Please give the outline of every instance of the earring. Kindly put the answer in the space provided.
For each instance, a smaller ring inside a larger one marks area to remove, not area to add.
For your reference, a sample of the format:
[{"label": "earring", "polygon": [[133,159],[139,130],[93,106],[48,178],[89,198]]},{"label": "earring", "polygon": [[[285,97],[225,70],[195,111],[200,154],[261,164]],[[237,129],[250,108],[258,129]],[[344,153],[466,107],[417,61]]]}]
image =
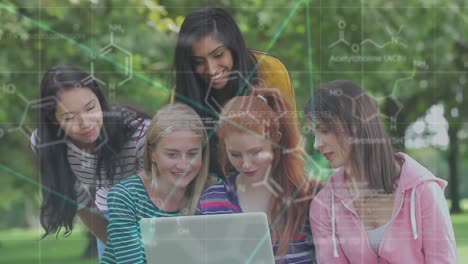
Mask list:
[{"label": "earring", "polygon": [[275,140],[279,142],[282,137],[282,133],[279,131],[276,132],[274,138],[275,136]]},{"label": "earring", "polygon": [[282,137],[282,133],[279,131],[277,131],[277,134],[280,140]]}]

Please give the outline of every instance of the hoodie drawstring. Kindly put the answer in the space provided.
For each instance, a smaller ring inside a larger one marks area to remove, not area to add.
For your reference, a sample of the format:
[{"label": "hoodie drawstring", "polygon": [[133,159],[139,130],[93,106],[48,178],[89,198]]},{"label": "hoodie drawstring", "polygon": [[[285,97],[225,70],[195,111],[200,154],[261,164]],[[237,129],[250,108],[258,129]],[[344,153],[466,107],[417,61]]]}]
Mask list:
[{"label": "hoodie drawstring", "polygon": [[[411,192],[410,199],[410,212],[411,222],[414,241],[418,238],[416,222],[415,198],[416,188],[417,187],[413,187]],[[331,194],[332,202],[331,207],[332,213],[331,211],[332,229],[332,233],[333,251],[334,257],[339,257],[338,250],[337,251],[336,230],[336,225],[335,204],[335,197],[333,193]]]},{"label": "hoodie drawstring", "polygon": [[415,241],[418,237],[416,224],[415,205],[415,195],[416,189],[417,188],[413,187],[411,192],[410,203],[411,224],[412,225],[413,237]]},{"label": "hoodie drawstring", "polygon": [[339,257],[337,248],[336,235],[336,226],[335,221],[336,223],[335,216],[335,200],[333,192],[332,195],[332,215],[332,237],[334,253],[334,257]]}]

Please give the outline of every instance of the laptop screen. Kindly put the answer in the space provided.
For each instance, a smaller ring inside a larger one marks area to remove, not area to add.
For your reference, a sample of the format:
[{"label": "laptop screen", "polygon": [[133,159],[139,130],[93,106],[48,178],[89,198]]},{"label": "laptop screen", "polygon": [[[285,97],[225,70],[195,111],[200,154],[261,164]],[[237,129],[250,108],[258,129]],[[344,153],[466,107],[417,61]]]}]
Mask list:
[{"label": "laptop screen", "polygon": [[183,263],[206,264],[262,263],[269,264],[274,263],[274,258],[267,218],[264,213],[244,213],[240,214],[209,215],[199,216],[186,216],[159,218],[147,218],[140,220],[140,224],[145,252],[148,263]]}]

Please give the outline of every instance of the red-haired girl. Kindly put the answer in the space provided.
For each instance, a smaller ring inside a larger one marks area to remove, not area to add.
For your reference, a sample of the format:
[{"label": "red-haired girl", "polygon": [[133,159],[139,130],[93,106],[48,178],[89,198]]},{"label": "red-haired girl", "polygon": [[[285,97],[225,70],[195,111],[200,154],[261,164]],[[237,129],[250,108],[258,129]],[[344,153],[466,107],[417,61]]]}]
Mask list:
[{"label": "red-haired girl", "polygon": [[[265,212],[269,219],[275,256],[277,263],[315,263],[315,253],[307,218],[308,212],[308,202],[301,202],[310,194],[309,190],[316,186],[315,182],[309,181],[305,175],[302,156],[300,134],[295,118],[288,112],[289,108],[282,97],[269,89],[263,89],[255,95],[236,97],[227,102],[222,111],[217,133],[219,141],[219,160],[225,175],[228,175],[223,183],[210,187],[202,196],[197,210],[199,214],[222,214],[252,212]],[[236,172],[232,174],[228,171],[231,165]]]}]

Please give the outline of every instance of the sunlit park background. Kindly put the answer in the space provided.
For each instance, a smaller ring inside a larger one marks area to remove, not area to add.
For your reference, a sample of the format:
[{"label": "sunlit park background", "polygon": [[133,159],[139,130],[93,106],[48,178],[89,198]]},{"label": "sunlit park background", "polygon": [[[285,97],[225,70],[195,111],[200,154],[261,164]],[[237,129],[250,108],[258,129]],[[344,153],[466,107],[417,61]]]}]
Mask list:
[{"label": "sunlit park background", "polygon": [[[37,171],[28,141],[30,133],[36,126],[34,108],[38,94],[40,78],[47,68],[60,63],[72,63],[93,73],[94,77],[100,80],[111,101],[129,103],[153,113],[167,101],[171,85],[173,52],[178,29],[186,14],[197,7],[212,5],[225,7],[234,15],[250,48],[267,52],[281,58],[289,70],[294,84],[298,111],[302,111],[306,100],[319,84],[334,79],[351,79],[365,87],[374,97],[380,108],[393,142],[397,148],[411,154],[436,174],[450,182],[445,195],[449,200],[461,263],[468,263],[468,199],[468,181],[462,176],[468,174],[467,130],[468,126],[468,12],[466,0],[360,0],[291,0],[201,0],[2,0],[0,4],[0,263],[97,263],[92,238],[78,221],[72,236],[39,240],[42,230],[39,224],[40,187]],[[307,126],[300,123],[310,157],[308,169],[323,178],[328,170],[320,170],[326,163],[312,149],[313,136]]]}]

